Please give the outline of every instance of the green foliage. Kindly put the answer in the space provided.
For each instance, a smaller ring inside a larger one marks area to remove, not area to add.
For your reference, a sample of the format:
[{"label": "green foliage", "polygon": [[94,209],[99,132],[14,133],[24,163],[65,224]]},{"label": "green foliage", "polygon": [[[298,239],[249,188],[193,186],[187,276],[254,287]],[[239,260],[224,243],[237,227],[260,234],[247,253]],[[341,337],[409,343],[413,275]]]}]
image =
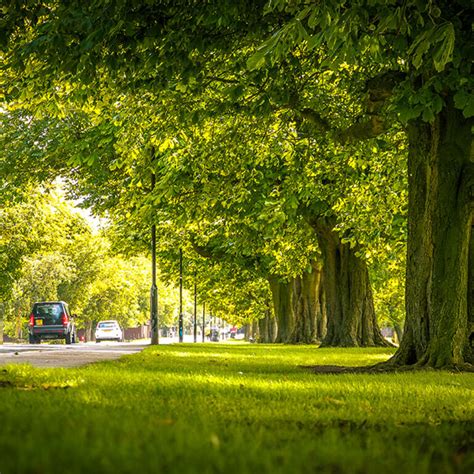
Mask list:
[{"label": "green foliage", "polygon": [[[9,366],[0,372],[0,414],[2,421],[0,436],[0,468],[4,470],[63,472],[66,464],[71,472],[83,472],[93,465],[101,472],[148,472],[165,471],[171,473],[219,472],[268,473],[353,472],[375,474],[382,468],[386,473],[411,472],[414,465],[420,474],[470,472],[474,461],[471,448],[473,407],[472,398],[473,374],[425,371],[390,374],[315,375],[300,365],[365,365],[385,360],[393,351],[389,349],[318,349],[306,346],[222,344],[186,344],[149,348],[140,354],[75,369],[37,369],[26,366]],[[41,457],[38,453],[38,439],[49,441],[42,443]]]},{"label": "green foliage", "polygon": [[47,202],[41,192],[35,193],[30,190],[30,195],[27,201],[15,203],[4,202],[0,212],[0,298],[4,301],[10,296],[15,279],[18,278],[23,257],[30,255],[40,247],[41,243],[42,235],[45,229],[45,222],[48,211]]},{"label": "green foliage", "polygon": [[[226,308],[233,318],[258,316],[269,288],[256,292],[254,286],[265,287],[261,279],[273,274],[285,279],[300,275],[318,255],[315,237],[301,208],[309,208],[319,216],[336,215],[339,232],[348,243],[362,246],[361,254],[373,260],[388,250],[393,254],[404,245],[404,181],[399,178],[398,129],[377,143],[342,148],[335,139],[340,131],[357,123],[362,116],[365,80],[393,63],[386,61],[379,67],[368,55],[378,47],[367,34],[361,42],[363,65],[347,65],[348,55],[331,62],[324,44],[338,52],[344,42],[350,46],[357,24],[369,21],[360,1],[356,8],[327,4],[321,11],[295,3],[287,5],[270,3],[265,18],[261,14],[263,3],[223,2],[200,4],[156,2],[132,6],[127,3],[61,4],[37,13],[35,1],[19,14],[7,8],[8,40],[3,78],[7,86],[8,114],[4,115],[9,146],[5,166],[12,182],[22,182],[23,174],[16,175],[8,165],[19,161],[23,170],[31,163],[27,148],[33,148],[38,166],[33,175],[40,180],[54,172],[69,176],[72,194],[115,221],[123,249],[147,249],[150,224],[157,223],[162,264],[176,278],[177,247],[187,247],[187,259],[192,255],[190,240],[207,249],[219,263],[220,282],[206,276],[217,267],[201,265],[203,280],[212,281],[222,301],[211,304]],[[229,288],[229,281],[236,288],[234,301],[224,298],[222,288]],[[449,44],[440,52],[437,65],[451,58]],[[242,281],[238,286],[223,268],[228,264]],[[391,20],[377,27],[382,32],[394,29]],[[439,43],[443,46],[451,38],[448,27]],[[316,112],[310,122],[303,113],[309,108]],[[255,295],[244,308],[242,295]],[[63,292],[69,295],[76,286],[71,283]],[[258,48],[270,30],[270,41]],[[151,173],[156,177],[155,189],[151,190]],[[417,114],[433,109],[424,104]],[[389,188],[389,198],[381,201],[380,197]],[[105,5],[108,20],[102,22]],[[202,291],[210,298],[210,287]]]},{"label": "green foliage", "polygon": [[21,334],[22,327],[33,303],[39,301],[63,299],[69,303],[72,311],[80,316],[80,323],[89,317],[96,319],[96,314],[91,315],[92,303],[99,299],[106,306],[110,317],[120,305],[128,311],[122,310],[119,317],[125,323],[143,322],[147,317],[148,291],[145,287],[148,282],[147,262],[143,260],[122,260],[110,257],[107,240],[98,234],[94,234],[86,222],[64,199],[61,190],[57,188],[51,192],[44,190],[32,195],[29,201],[4,208],[1,215],[6,219],[2,234],[3,258],[2,282],[4,290],[2,301],[6,303],[7,333],[17,336]]},{"label": "green foliage", "polygon": [[[309,6],[304,2],[292,2],[272,1],[268,3],[267,12],[287,12],[291,17],[264,42],[249,60],[251,68],[263,67],[265,63],[256,59],[264,55],[270,63],[286,60],[291,52],[297,48],[316,51],[323,59],[322,64],[326,67],[337,70],[346,63],[366,66],[373,60],[372,74],[382,71],[400,71],[406,75],[395,101],[402,121],[420,117],[425,121],[432,122],[435,116],[441,109],[447,96],[459,95],[473,97],[471,20],[468,2],[461,1],[454,4],[449,1],[420,2],[416,0],[408,1],[399,6],[396,2],[359,0],[348,2],[331,2]],[[466,118],[471,116],[471,99],[458,99],[456,106],[462,109]],[[414,111],[409,102],[421,92],[426,98],[416,100],[417,105]],[[435,81],[434,88],[426,85]]]},{"label": "green foliage", "polygon": [[405,267],[406,263],[404,258],[405,252],[390,256],[384,260],[379,262],[371,267],[371,280],[373,284],[375,310],[381,325],[387,326],[401,331],[404,325],[405,315],[405,309],[404,305],[405,297]]},{"label": "green foliage", "polygon": [[124,327],[133,326],[144,323],[149,317],[147,304],[148,290],[150,278],[147,262],[142,259],[126,259],[108,256],[99,266],[98,272],[87,293],[87,298],[82,309],[81,318],[92,321],[115,319]]}]

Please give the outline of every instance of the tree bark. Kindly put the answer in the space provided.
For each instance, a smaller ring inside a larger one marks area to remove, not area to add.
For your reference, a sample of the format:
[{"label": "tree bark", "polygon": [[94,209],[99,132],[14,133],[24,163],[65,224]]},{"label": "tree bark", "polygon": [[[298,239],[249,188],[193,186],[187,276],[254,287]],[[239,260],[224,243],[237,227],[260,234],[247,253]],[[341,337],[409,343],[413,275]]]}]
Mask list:
[{"label": "tree bark", "polygon": [[326,296],[324,288],[325,280],[323,269],[322,265],[321,267],[319,287],[319,317],[317,317],[317,337],[319,341],[323,341],[326,336],[327,332],[327,311]]},{"label": "tree bark", "polygon": [[278,328],[275,342],[291,344],[302,343],[314,343],[323,339],[326,329],[326,320],[322,302],[321,275],[321,267],[313,263],[311,272],[306,272],[299,277],[283,281],[275,277],[269,279],[273,301],[276,324]]},{"label": "tree bark", "polygon": [[394,323],[394,335],[396,339],[394,341],[396,344],[400,344],[400,342],[403,338],[403,329],[400,323]]},{"label": "tree bark", "polygon": [[471,227],[470,246],[469,253],[468,286],[468,350],[469,352],[466,359],[472,361],[474,360],[474,221]]},{"label": "tree bark", "polygon": [[275,339],[274,326],[274,318],[270,307],[270,303],[268,302],[264,317],[258,320],[259,330],[259,342],[264,343],[273,343]]},{"label": "tree bark", "polygon": [[17,340],[21,340],[23,337],[23,325],[22,316],[23,312],[21,308],[22,307],[18,307],[16,311],[15,320],[15,335],[17,339]]},{"label": "tree bark", "polygon": [[275,277],[271,277],[269,280],[270,287],[272,295],[275,317],[277,320],[278,328],[276,340],[277,343],[292,343],[294,338],[295,322],[295,315],[293,303],[293,280],[287,281],[282,281]]},{"label": "tree bark", "polygon": [[313,343],[320,342],[325,334],[326,326],[323,319],[322,303],[321,299],[322,295],[321,286],[322,269],[320,265],[313,263],[311,272],[305,272],[302,276],[295,279],[294,284],[295,328],[294,341],[302,343]]},{"label": "tree bark", "polygon": [[0,303],[0,345],[4,343],[4,319],[5,309],[5,305],[4,303]]},{"label": "tree bark", "polygon": [[[430,125],[417,120],[408,127],[409,147],[408,167],[409,179],[408,242],[406,296],[406,319],[404,335],[399,349],[388,364],[427,366],[437,368],[464,366],[466,362],[472,362],[472,351],[469,344],[470,331],[468,315],[468,268],[473,212],[474,185],[472,136],[471,129],[474,120],[468,120],[449,103]],[[472,247],[471,243],[471,280],[472,276]],[[472,319],[472,298],[470,315]]]},{"label": "tree bark", "polygon": [[351,247],[349,243],[343,243],[338,235],[334,230],[334,222],[329,218],[317,218],[310,221],[316,232],[323,259],[324,285],[326,303],[327,333],[321,346],[341,347],[372,346],[385,346],[389,343],[383,338],[377,323],[367,265],[364,261],[356,255],[356,249]]},{"label": "tree bark", "polygon": [[94,340],[93,333],[93,321],[91,320],[86,320],[85,325],[85,331],[84,336],[85,342],[89,342]]},{"label": "tree bark", "polygon": [[254,320],[251,324],[251,341],[254,341],[252,342],[258,341],[260,336],[259,333],[259,328],[258,321]]}]

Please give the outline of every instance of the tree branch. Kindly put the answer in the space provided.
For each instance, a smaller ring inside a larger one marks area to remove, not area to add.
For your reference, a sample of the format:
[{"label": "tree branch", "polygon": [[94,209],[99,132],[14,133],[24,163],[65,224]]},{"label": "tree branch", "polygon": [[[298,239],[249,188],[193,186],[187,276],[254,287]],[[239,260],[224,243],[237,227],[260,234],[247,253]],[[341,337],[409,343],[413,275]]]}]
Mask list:
[{"label": "tree branch", "polygon": [[314,110],[310,108],[304,108],[300,113],[301,117],[306,121],[310,123],[314,126],[321,131],[328,132],[331,130],[331,126],[327,120],[322,118],[320,114],[319,114]]},{"label": "tree branch", "polygon": [[366,82],[366,91],[367,95],[366,104],[366,112],[368,119],[362,122],[354,124],[345,129],[337,129],[331,126],[329,122],[313,109],[309,108],[305,108],[300,111],[300,116],[306,121],[312,124],[318,131],[329,132],[333,132],[336,140],[342,144],[373,138],[382,134],[388,130],[389,126],[382,112],[387,101],[393,94],[394,88],[405,78],[405,74],[393,71],[390,71],[373,78]]},{"label": "tree branch", "polygon": [[197,244],[195,239],[192,235],[190,238],[190,242],[194,251],[203,258],[215,260],[223,260],[226,256],[225,252],[219,251],[209,246],[205,246]]}]

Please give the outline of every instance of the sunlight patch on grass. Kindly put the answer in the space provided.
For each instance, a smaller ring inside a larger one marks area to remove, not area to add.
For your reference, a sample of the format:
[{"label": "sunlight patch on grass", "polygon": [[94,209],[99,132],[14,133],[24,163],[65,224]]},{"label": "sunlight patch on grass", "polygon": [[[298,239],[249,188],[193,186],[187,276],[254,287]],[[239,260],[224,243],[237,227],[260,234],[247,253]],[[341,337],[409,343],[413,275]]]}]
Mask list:
[{"label": "sunlight patch on grass", "polygon": [[[283,473],[314,472],[397,473],[417,464],[417,473],[460,472],[474,462],[469,449],[474,433],[469,427],[474,417],[474,375],[434,371],[373,374],[316,375],[300,367],[304,365],[368,365],[390,357],[392,349],[317,349],[313,346],[278,346],[239,344],[182,345],[149,347],[142,353],[76,369],[38,369],[28,366],[9,366],[0,375],[5,384],[0,390],[0,472],[61,472],[61,466],[68,465],[70,472],[85,472],[92,464],[101,472],[221,473],[231,470],[241,473]],[[35,449],[38,439],[47,439],[51,442],[38,454]],[[68,457],[61,447],[65,445],[75,446]],[[18,390],[22,384],[30,384],[35,390]]]}]

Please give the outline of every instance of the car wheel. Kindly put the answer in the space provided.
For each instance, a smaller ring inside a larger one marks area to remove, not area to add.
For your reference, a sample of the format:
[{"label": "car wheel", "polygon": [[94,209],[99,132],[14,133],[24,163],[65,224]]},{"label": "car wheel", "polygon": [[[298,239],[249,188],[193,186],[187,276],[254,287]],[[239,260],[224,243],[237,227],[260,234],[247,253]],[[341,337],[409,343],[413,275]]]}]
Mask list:
[{"label": "car wheel", "polygon": [[71,344],[72,340],[72,335],[73,334],[69,333],[65,335],[67,336],[66,337],[65,340],[66,344]]},{"label": "car wheel", "polygon": [[36,344],[40,343],[40,339],[38,337],[31,335],[29,335],[29,343],[32,344]]}]

